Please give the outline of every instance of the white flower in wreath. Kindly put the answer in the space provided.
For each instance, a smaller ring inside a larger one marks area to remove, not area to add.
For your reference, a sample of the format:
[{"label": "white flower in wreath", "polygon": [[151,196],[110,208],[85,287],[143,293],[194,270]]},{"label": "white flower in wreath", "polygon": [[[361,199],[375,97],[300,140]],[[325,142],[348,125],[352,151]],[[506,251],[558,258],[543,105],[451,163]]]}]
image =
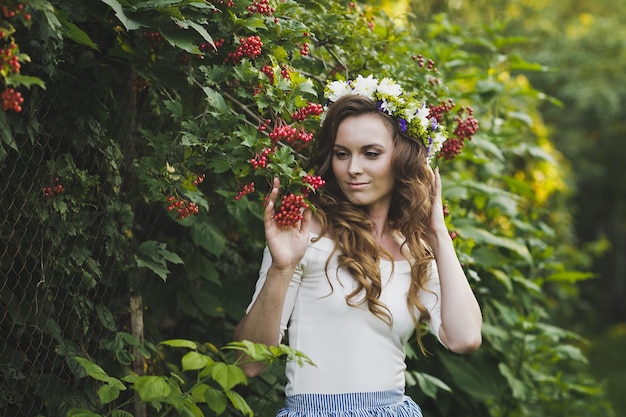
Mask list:
[{"label": "white flower in wreath", "polygon": [[445,135],[444,135],[440,132],[435,132],[431,138],[432,142],[429,148],[429,155],[434,155],[438,153],[441,149],[442,148],[444,143],[447,139]]},{"label": "white flower in wreath", "polygon": [[380,110],[381,110],[387,114],[393,116],[398,106],[394,103],[383,99],[380,104]]},{"label": "white flower in wreath", "polygon": [[382,95],[385,95],[393,97],[398,97],[402,94],[402,90],[401,86],[391,79],[389,78],[384,78],[380,83],[377,88],[377,92]]},{"label": "white flower in wreath", "polygon": [[359,75],[356,79],[353,84],[353,89],[352,94],[363,96],[368,98],[374,100],[374,94],[376,93],[378,86],[378,80],[374,78],[371,74],[366,78]]},{"label": "white flower in wreath", "polygon": [[417,112],[416,116],[420,122],[421,126],[426,129],[428,128],[431,123],[430,118],[429,119],[430,112],[429,108],[425,105],[423,105]]},{"label": "white flower in wreath", "polygon": [[349,83],[344,81],[332,81],[327,87],[329,92],[328,99],[333,102],[337,101],[341,97],[349,94],[353,91]]}]

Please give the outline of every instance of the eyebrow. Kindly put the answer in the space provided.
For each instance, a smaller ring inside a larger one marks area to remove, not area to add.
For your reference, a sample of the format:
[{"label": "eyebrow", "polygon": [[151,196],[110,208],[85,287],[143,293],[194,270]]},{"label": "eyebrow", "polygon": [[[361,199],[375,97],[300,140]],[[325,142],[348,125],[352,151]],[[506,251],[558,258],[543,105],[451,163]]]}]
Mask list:
[{"label": "eyebrow", "polygon": [[[384,145],[376,143],[372,143],[374,144],[368,144],[360,147],[362,148],[359,149],[364,150],[368,150],[372,148],[377,148],[381,149],[386,150],[386,147]],[[348,147],[341,145],[335,144],[333,148],[334,149],[338,149],[336,148],[343,149],[348,149]]]}]

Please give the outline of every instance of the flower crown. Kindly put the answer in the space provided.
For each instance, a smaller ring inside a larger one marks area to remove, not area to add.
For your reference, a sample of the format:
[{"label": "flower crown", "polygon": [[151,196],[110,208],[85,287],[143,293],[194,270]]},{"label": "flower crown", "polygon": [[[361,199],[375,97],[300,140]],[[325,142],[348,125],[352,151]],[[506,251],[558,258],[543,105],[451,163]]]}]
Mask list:
[{"label": "flower crown", "polygon": [[401,86],[388,77],[379,81],[371,75],[364,77],[360,75],[355,80],[343,81],[333,81],[328,83],[325,90],[325,95],[328,101],[324,111],[328,110],[329,105],[345,95],[358,95],[367,97],[376,102],[379,110],[395,118],[399,125],[401,132],[421,140],[427,150],[429,160],[433,158],[441,149],[447,138],[445,128],[435,118],[430,116],[430,110],[425,101],[414,93],[407,93],[403,91]]}]

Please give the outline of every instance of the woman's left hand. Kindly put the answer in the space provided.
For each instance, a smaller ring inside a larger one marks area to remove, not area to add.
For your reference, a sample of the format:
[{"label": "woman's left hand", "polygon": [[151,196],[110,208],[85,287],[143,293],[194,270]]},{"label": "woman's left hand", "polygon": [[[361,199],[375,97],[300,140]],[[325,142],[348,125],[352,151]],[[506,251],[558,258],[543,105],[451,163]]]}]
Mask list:
[{"label": "woman's left hand", "polygon": [[[428,237],[429,241],[436,238],[441,233],[449,234],[446,226],[442,199],[442,190],[441,179],[438,166],[432,171],[433,177],[432,211],[428,231]],[[432,247],[433,242],[430,242]]]}]

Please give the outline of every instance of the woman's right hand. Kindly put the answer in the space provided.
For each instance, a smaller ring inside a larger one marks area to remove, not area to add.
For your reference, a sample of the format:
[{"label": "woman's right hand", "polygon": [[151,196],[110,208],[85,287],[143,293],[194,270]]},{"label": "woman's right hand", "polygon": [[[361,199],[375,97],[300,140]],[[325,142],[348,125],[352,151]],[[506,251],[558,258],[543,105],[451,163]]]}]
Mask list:
[{"label": "woman's right hand", "polygon": [[312,214],[310,209],[305,209],[303,213],[303,218],[298,227],[280,227],[273,218],[275,212],[276,202],[280,189],[280,183],[278,178],[274,178],[273,187],[269,195],[264,215],[265,234],[268,247],[272,256],[272,267],[279,270],[288,269],[293,269],[303,257],[310,239],[309,234]]}]

